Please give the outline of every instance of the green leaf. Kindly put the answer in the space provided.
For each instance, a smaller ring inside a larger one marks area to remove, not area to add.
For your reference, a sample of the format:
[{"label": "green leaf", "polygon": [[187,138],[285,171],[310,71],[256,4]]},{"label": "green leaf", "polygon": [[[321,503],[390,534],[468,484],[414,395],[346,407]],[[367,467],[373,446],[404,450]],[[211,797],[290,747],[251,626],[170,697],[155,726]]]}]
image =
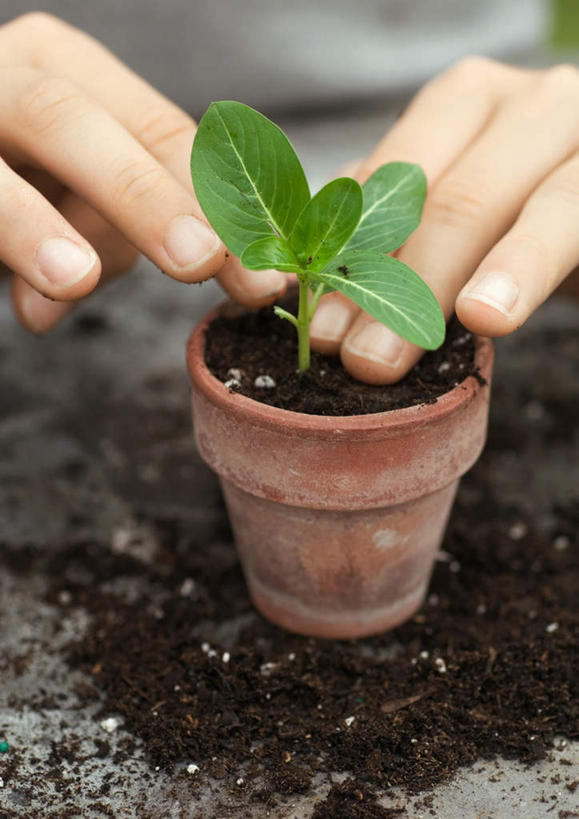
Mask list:
[{"label": "green leaf", "polygon": [[393,162],[380,166],[366,182],[363,187],[364,202],[362,215],[358,227],[345,249],[359,251],[376,251],[388,253],[400,247],[419,224],[426,195],[427,182],[424,172],[418,165],[401,162]]},{"label": "green leaf", "polygon": [[302,266],[310,272],[320,271],[335,257],[350,238],[359,222],[362,211],[363,196],[361,186],[354,180],[346,177],[337,179],[327,184],[308,202],[299,216],[290,236],[289,241]]},{"label": "green leaf", "polygon": [[271,236],[256,241],[245,248],[240,258],[242,265],[250,270],[260,270],[275,269],[284,272],[303,272],[292,250],[284,239],[275,236]]},{"label": "green leaf", "polygon": [[416,272],[395,258],[382,254],[367,252],[344,252],[323,273],[317,274],[316,278],[344,294],[370,315],[402,337],[424,349],[436,349],[443,343],[445,335],[445,322],[443,313],[433,293]]},{"label": "green leaf", "polygon": [[225,101],[211,104],[200,123],[195,137],[191,158],[191,170],[196,196],[211,225],[231,252],[239,256],[250,243],[267,236],[279,236],[287,239],[298,217],[310,198],[309,188],[303,169],[295,152],[287,138],[277,126],[258,112],[239,102]]}]

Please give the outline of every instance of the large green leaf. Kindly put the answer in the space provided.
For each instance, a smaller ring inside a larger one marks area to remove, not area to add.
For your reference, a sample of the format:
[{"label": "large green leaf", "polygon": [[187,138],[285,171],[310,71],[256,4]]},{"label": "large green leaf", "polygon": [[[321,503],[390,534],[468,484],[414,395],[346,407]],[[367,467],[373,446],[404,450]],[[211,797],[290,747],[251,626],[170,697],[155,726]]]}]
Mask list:
[{"label": "large green leaf", "polygon": [[260,270],[275,269],[284,272],[303,272],[293,252],[285,240],[275,236],[271,236],[255,241],[244,250],[240,258],[244,267],[253,270]]},{"label": "large green leaf", "polygon": [[362,215],[357,229],[345,249],[360,251],[376,251],[388,253],[400,247],[419,224],[426,195],[427,182],[424,172],[418,165],[401,162],[393,162],[380,166],[366,182],[363,187],[364,202]]},{"label": "large green leaf", "polygon": [[321,271],[340,251],[354,232],[361,216],[363,199],[361,186],[352,178],[339,178],[325,185],[308,203],[299,216],[290,236],[289,241],[301,264],[310,272]]},{"label": "large green leaf", "polygon": [[303,169],[295,152],[287,138],[277,126],[258,112],[239,102],[224,101],[211,104],[200,123],[195,138],[191,158],[191,170],[196,196],[211,225],[232,253],[240,255],[250,243],[267,236],[288,237],[298,217],[310,198],[309,188]]},{"label": "large green leaf", "polygon": [[387,255],[369,252],[350,252],[346,251],[335,260],[330,267],[316,277],[332,288],[341,292],[357,304],[366,312],[402,337],[424,349],[436,349],[443,343],[445,335],[445,322],[443,313],[433,293],[416,272],[398,260]]}]

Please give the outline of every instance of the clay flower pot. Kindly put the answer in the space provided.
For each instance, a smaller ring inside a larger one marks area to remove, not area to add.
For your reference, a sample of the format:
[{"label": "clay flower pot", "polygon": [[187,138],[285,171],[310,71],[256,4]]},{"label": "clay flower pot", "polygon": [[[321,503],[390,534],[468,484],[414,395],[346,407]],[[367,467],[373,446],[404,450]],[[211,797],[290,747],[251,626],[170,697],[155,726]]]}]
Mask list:
[{"label": "clay flower pot", "polygon": [[483,386],[472,376],[431,404],[367,415],[332,417],[302,414],[274,408],[228,390],[204,364],[205,329],[217,314],[214,310],[196,328],[188,341],[187,358],[191,379],[195,438],[201,456],[219,476],[248,586],[255,605],[267,618],[287,629],[304,634],[332,638],[354,638],[390,629],[411,617],[423,601],[460,477],[473,465],[483,448],[486,433],[493,348],[488,339],[476,339],[476,361],[487,383]]}]

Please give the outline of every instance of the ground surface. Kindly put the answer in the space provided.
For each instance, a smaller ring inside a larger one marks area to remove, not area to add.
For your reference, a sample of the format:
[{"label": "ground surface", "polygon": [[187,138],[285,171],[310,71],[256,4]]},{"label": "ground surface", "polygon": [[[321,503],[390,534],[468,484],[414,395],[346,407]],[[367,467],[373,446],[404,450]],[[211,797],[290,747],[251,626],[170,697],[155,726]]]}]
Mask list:
[{"label": "ground surface", "polygon": [[[543,759],[529,766],[519,761],[479,760],[428,792],[410,797],[396,789],[349,803],[339,793],[323,807],[328,791],[348,773],[348,742],[341,765],[321,766],[310,789],[256,804],[243,766],[222,773],[201,759],[186,759],[172,771],[155,762],[150,733],[135,740],[134,724],[120,712],[102,711],[107,687],[93,682],[100,672],[70,666],[67,659],[70,642],[81,645],[85,658],[96,656],[99,638],[107,646],[114,635],[106,630],[92,634],[94,601],[108,593],[113,615],[132,605],[145,598],[162,637],[165,575],[139,574],[134,565],[159,567],[160,542],[155,520],[172,520],[197,543],[213,551],[216,574],[200,578],[210,589],[225,564],[233,579],[230,598],[215,594],[220,609],[207,609],[203,620],[191,616],[190,633],[196,652],[204,639],[236,656],[250,632],[274,654],[287,638],[262,623],[249,607],[233,563],[217,484],[196,455],[189,429],[187,384],[184,372],[184,341],[193,323],[219,295],[213,285],[184,289],[144,266],[139,273],[104,292],[73,321],[42,342],[17,329],[10,316],[5,291],[0,290],[0,540],[4,553],[0,575],[0,738],[10,742],[10,752],[0,755],[0,817],[112,816],[127,817],[304,817],[331,815],[384,816],[377,803],[399,809],[402,816],[576,817],[579,742],[565,742],[564,734],[577,737],[577,723],[551,737]],[[517,335],[499,343],[489,449],[462,489],[451,530],[455,540],[465,519],[477,516],[477,492],[486,492],[477,525],[482,532],[495,525],[498,544],[513,543],[518,555],[530,531],[534,556],[543,542],[550,576],[566,587],[557,561],[576,546],[572,532],[579,482],[579,441],[576,420],[579,397],[579,307],[552,301]],[[458,598],[472,581],[465,552],[461,569],[454,574],[444,554],[437,577],[441,598],[454,589]],[[324,155],[329,129],[302,129],[295,142],[312,157]],[[577,668],[577,647],[571,640],[575,612],[549,633],[567,649],[570,668]],[[376,669],[376,643],[349,649],[364,672]],[[516,601],[521,612],[531,612],[550,584],[529,583],[527,597]],[[137,561],[108,580],[97,569],[109,561],[115,570],[127,556]],[[330,657],[329,651],[296,640],[296,655]],[[563,724],[563,688],[548,704],[557,726]],[[369,145],[384,126],[378,118],[369,121],[363,136]],[[415,652],[432,648],[420,636],[423,623],[412,624]],[[84,543],[93,560],[61,560]],[[181,585],[190,575],[176,575],[175,595],[183,601],[192,590]],[[385,665],[400,636],[384,641],[379,659]],[[101,724],[106,716],[120,723],[110,734]],[[335,156],[325,158],[328,163],[349,158],[338,145]],[[558,691],[545,670],[545,691]],[[424,669],[425,680],[439,679],[435,670]],[[201,773],[187,773],[186,764],[198,763]],[[512,596],[505,594],[505,612],[514,605]],[[539,614],[552,627],[549,608]],[[345,146],[349,137],[347,127],[339,132]],[[99,580],[91,594],[93,575]]]}]

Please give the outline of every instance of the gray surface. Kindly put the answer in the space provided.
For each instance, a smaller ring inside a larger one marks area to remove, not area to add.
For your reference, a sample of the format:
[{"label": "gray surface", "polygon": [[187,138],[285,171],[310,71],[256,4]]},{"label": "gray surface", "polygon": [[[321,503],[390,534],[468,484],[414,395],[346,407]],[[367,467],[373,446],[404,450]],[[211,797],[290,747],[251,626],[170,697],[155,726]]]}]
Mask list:
[{"label": "gray surface", "polygon": [[[0,537],[14,546],[32,541],[51,548],[71,532],[70,516],[81,514],[86,520],[73,536],[89,534],[118,549],[134,536],[141,559],[150,560],[156,546],[150,532],[135,521],[137,509],[187,518],[200,534],[211,531],[221,513],[215,481],[200,462],[183,419],[188,411],[188,390],[184,366],[184,342],[195,320],[221,296],[215,284],[184,288],[143,265],[139,271],[96,295],[88,309],[105,312],[111,329],[99,336],[73,334],[70,322],[45,340],[34,339],[16,326],[11,316],[6,292],[0,288]],[[101,816],[95,802],[103,776],[114,773],[111,797],[103,800],[120,817],[196,817],[204,805],[208,817],[267,816],[266,808],[245,813],[227,785],[215,782],[198,793],[193,776],[182,771],[171,777],[149,769],[139,749],[122,769],[95,755],[94,738],[107,738],[115,748],[126,736],[121,726],[109,736],[92,717],[96,709],[80,707],[76,689],[83,676],[68,669],[59,651],[71,636],[81,634],[88,623],[82,611],[42,603],[43,579],[34,574],[26,579],[0,575],[0,734],[5,733],[20,761],[8,788],[0,787],[0,807],[22,817],[50,817],[71,801],[83,817]],[[476,817],[550,817],[576,809],[577,796],[565,788],[565,777],[577,779],[577,767],[561,766],[561,757],[579,763],[579,744],[554,751],[550,759],[532,768],[505,762],[480,764],[459,773],[451,783],[434,791],[432,805],[424,808],[422,798],[393,800],[407,807],[409,817]],[[499,344],[497,386],[514,389],[538,376],[537,386],[528,388],[530,412],[540,410],[541,397],[565,376],[577,391],[577,373],[572,371],[572,358],[552,361],[548,349],[539,349],[532,342],[540,325],[559,329],[577,324],[579,308],[554,300],[519,333]],[[506,470],[521,477],[512,501],[547,514],[553,501],[569,499],[579,484],[578,441],[576,437],[545,452],[539,436],[524,458],[503,453],[493,466],[499,491]],[[294,140],[320,181],[338,163],[365,151],[385,128],[385,117],[376,117],[335,129],[333,122],[293,131]],[[51,742],[76,742],[85,759],[77,768],[61,763],[68,788],[59,793],[48,776]],[[313,802],[329,790],[328,779],[320,779],[316,796],[299,798],[268,815],[309,818]],[[63,466],[81,460],[88,469],[82,481],[63,478]],[[6,704],[13,693],[29,702],[24,714],[15,712]],[[96,419],[87,424],[85,406],[96,410]],[[118,584],[117,594],[130,596],[132,587]],[[11,759],[0,755],[0,777]],[[166,427],[150,426],[160,415]],[[216,799],[229,805],[216,813]],[[59,697],[49,705],[46,694]]]},{"label": "gray surface", "polygon": [[484,54],[500,59],[526,58],[539,47],[548,29],[548,0],[431,0],[292,0],[163,0],[101,0],[94,2],[71,0],[1,0],[0,24],[23,12],[40,9],[55,14],[97,37],[136,71],[187,110],[199,114],[214,99],[238,99],[267,111],[312,108],[395,95],[416,87],[458,59],[469,54]]}]

